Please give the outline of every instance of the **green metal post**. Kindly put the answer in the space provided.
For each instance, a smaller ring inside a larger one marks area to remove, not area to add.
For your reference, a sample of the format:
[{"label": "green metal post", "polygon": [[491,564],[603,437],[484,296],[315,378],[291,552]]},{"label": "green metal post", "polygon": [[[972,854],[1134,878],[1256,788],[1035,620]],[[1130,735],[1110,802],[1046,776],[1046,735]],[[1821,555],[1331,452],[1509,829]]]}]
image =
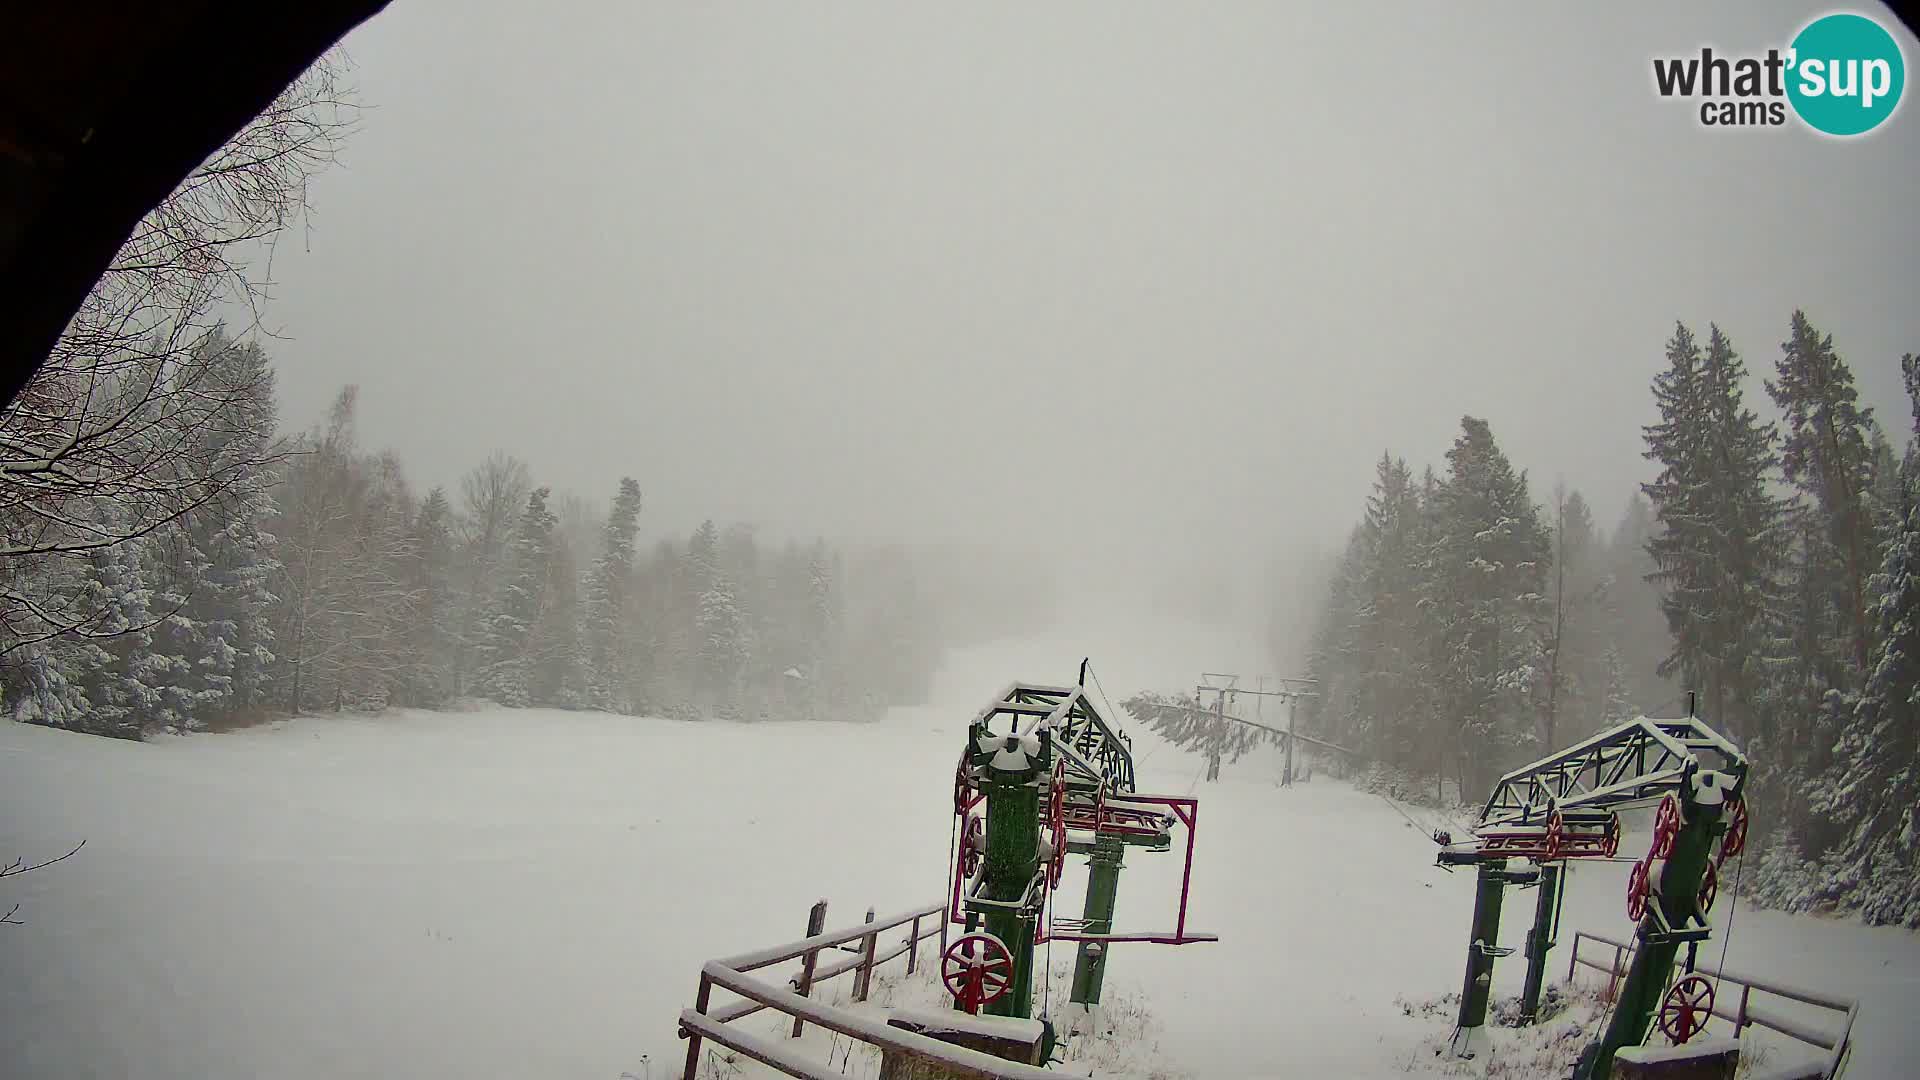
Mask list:
[{"label": "green metal post", "polygon": [[[1043,772],[1045,753],[1036,761],[1028,761],[1025,768],[1007,771],[989,764],[985,771],[987,826],[983,898],[1003,902],[1018,902],[1025,896],[1039,864],[1039,789],[1035,781]],[[1030,1019],[1033,987],[1033,923],[1031,914],[1014,908],[991,907],[984,916],[985,929],[1006,944],[1014,959],[1014,975],[1009,992],[985,1008],[991,1014]]]},{"label": "green metal post", "polygon": [[1294,704],[1290,697],[1287,703],[1288,712],[1287,736],[1285,744],[1284,786],[1291,786],[1294,781]]},{"label": "green metal post", "polygon": [[1610,1023],[1601,1040],[1587,1048],[1576,1075],[1584,1080],[1606,1080],[1616,1053],[1621,1047],[1643,1044],[1665,994],[1679,948],[1688,939],[1660,929],[1656,908],[1669,928],[1683,928],[1697,913],[1704,924],[1704,913],[1698,912],[1698,894],[1720,825],[1722,802],[1703,803],[1694,798],[1691,781],[1681,784],[1682,824],[1660,874],[1657,893],[1649,898],[1648,908],[1637,930],[1638,941]]},{"label": "green metal post", "polygon": [[[1085,932],[1089,934],[1107,934],[1112,932],[1118,878],[1123,865],[1124,843],[1119,836],[1103,835],[1098,837],[1090,857],[1088,886],[1083,911]],[[1106,945],[1100,942],[1082,942],[1078,950],[1069,1001],[1090,1006],[1099,1005],[1105,969]]]},{"label": "green metal post", "polygon": [[1554,917],[1562,867],[1552,863],[1542,865],[1536,905],[1535,920],[1526,945],[1528,963],[1522,998],[1520,1021],[1522,1025],[1532,1024],[1537,1018],[1543,983],[1547,953],[1554,944]]},{"label": "green metal post", "polygon": [[1476,899],[1459,1018],[1451,1046],[1455,1057],[1470,1058],[1476,1053],[1479,1034],[1484,1027],[1488,1010],[1494,961],[1498,955],[1497,944],[1504,887],[1507,883],[1505,858],[1493,858],[1478,863]]}]

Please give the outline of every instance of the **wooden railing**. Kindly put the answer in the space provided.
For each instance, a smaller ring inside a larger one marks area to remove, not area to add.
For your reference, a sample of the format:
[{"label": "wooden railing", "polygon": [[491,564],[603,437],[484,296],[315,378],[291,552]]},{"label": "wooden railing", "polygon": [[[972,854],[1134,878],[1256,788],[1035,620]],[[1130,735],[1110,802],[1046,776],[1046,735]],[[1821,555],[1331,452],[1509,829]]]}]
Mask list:
[{"label": "wooden railing", "polygon": [[[920,941],[945,934],[945,903],[938,903],[877,920],[870,908],[864,923],[842,930],[823,932],[826,903],[823,899],[810,910],[807,938],[742,955],[708,962],[701,970],[694,1007],[681,1012],[678,1033],[689,1041],[683,1080],[696,1080],[702,1040],[710,1040],[801,1080],[842,1080],[839,1074],[789,1048],[784,1042],[728,1027],[727,1023],[769,1008],[793,1018],[792,1037],[798,1037],[808,1022],[886,1051],[940,1062],[950,1073],[987,1080],[1058,1080],[1056,1075],[1040,1068],[1009,1061],[890,1026],[870,1014],[839,1009],[807,997],[821,982],[855,971],[854,1001],[866,1001],[875,968],[905,953],[908,973],[916,971]],[[765,982],[748,973],[798,959],[802,968],[782,986]],[[711,992],[716,985],[742,999],[712,1010]],[[901,942],[883,947],[879,935],[904,925],[909,928]],[[851,953],[822,961],[822,954]]]},{"label": "wooden railing", "polygon": [[[1821,993],[1698,963],[1694,970],[1717,980],[1722,988],[1731,983],[1739,988],[1737,1003],[1730,1005],[1724,991],[1716,994],[1712,1014],[1732,1023],[1736,1037],[1749,1026],[1763,1027],[1826,1052],[1816,1075],[1832,1080],[1840,1076],[1851,1053],[1851,1032],[1859,1012],[1858,999]],[[1608,974],[1607,998],[1611,1000],[1627,970],[1627,958],[1633,949],[1629,944],[1589,932],[1575,931],[1567,975],[1570,982],[1578,965],[1593,968]],[[1752,1000],[1756,993],[1782,998],[1843,1015],[1837,1029],[1813,1025],[1777,1010],[1773,1002]],[[1583,940],[1612,950],[1611,959],[1596,960],[1579,952]]]}]

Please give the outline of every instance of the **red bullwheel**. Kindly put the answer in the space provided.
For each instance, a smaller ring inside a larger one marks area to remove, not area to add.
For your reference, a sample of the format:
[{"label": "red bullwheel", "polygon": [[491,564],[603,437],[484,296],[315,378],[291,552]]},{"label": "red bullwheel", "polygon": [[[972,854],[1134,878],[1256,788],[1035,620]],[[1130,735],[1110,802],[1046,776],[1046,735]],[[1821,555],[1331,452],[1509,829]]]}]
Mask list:
[{"label": "red bullwheel", "polygon": [[1729,821],[1728,827],[1722,841],[1720,856],[1721,861],[1739,856],[1744,850],[1748,826],[1748,817],[1743,800],[1735,800],[1727,810]]},{"label": "red bullwheel", "polygon": [[1565,820],[1561,812],[1555,808],[1547,818],[1544,859],[1548,861],[1559,859],[1562,853],[1565,835]]},{"label": "red bullwheel", "polygon": [[985,851],[985,822],[983,817],[977,814],[969,816],[961,838],[960,859],[961,880],[971,880],[978,870]]},{"label": "red bullwheel", "polygon": [[1638,924],[1644,915],[1649,894],[1650,860],[1636,862],[1629,876],[1627,899],[1629,917]]},{"label": "red bullwheel", "polygon": [[1618,817],[1615,815],[1608,818],[1605,827],[1604,856],[1611,859],[1617,855],[1621,836],[1621,829]]},{"label": "red bullwheel", "polygon": [[1651,852],[1652,858],[1663,859],[1670,855],[1681,824],[1679,805],[1675,797],[1670,794],[1662,799],[1655,819]]},{"label": "red bullwheel", "polygon": [[1065,822],[1065,761],[1064,757],[1057,763],[1053,773],[1047,818],[1044,824],[1051,848],[1047,868],[1047,881],[1049,888],[1057,887],[1063,873],[1067,842],[1067,832]]},{"label": "red bullwheel", "polygon": [[973,783],[969,766],[970,751],[963,751],[957,766],[955,782],[954,805],[956,815],[965,816],[972,802],[971,795]]},{"label": "red bullwheel", "polygon": [[976,932],[963,935],[952,943],[943,955],[941,971],[943,984],[961,1007],[970,1014],[976,1014],[981,1007],[997,1000],[1008,992],[1013,978],[1013,961],[1010,951],[1001,939],[989,933]]},{"label": "red bullwheel", "polygon": [[1063,873],[1068,843],[1067,831],[1063,820],[1055,820],[1049,837],[1052,850],[1047,868],[1047,880],[1049,888],[1057,888]]},{"label": "red bullwheel", "polygon": [[1684,1044],[1704,1027],[1711,1014],[1714,998],[1713,985],[1701,975],[1693,974],[1682,979],[1671,988],[1665,997],[1658,1016],[1659,1028],[1677,1045]]},{"label": "red bullwheel", "polygon": [[1711,908],[1717,895],[1717,870],[1715,864],[1709,860],[1706,865],[1698,895],[1699,909],[1704,916]]}]

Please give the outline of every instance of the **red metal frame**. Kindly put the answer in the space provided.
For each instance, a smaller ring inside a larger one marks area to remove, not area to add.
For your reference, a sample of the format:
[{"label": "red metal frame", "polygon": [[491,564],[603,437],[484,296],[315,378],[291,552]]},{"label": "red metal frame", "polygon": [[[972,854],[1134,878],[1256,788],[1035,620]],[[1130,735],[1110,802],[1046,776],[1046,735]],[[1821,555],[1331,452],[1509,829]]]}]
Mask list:
[{"label": "red metal frame", "polygon": [[[1037,927],[1036,945],[1050,940],[1112,943],[1139,942],[1176,945],[1219,940],[1214,934],[1188,934],[1185,928],[1197,827],[1198,798],[1129,793],[1119,798],[1122,802],[1166,806],[1186,829],[1188,834],[1176,926],[1171,935],[1159,932],[1091,934],[1070,931],[1058,933],[1051,924],[1050,911],[1044,914]],[[1104,792],[1091,820],[1080,814],[1081,830],[1129,835],[1159,836],[1162,831],[1157,813],[1150,816],[1155,826],[1148,828],[1141,824],[1149,812],[1105,805]],[[1069,811],[1069,825],[1076,817]]]},{"label": "red metal frame", "polygon": [[1529,858],[1537,862],[1593,857],[1610,858],[1617,854],[1621,828],[1616,817],[1608,817],[1603,822],[1569,821],[1557,813],[1544,825],[1518,826],[1501,826],[1486,829],[1479,834],[1481,855],[1489,857]]}]

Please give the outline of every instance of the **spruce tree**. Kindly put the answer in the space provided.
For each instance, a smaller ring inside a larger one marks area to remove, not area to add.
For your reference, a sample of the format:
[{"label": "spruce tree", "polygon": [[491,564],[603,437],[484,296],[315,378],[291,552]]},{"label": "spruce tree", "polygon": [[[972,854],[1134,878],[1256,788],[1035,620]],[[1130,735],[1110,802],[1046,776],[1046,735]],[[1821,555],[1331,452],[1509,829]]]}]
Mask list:
[{"label": "spruce tree", "polygon": [[1590,724],[1602,682],[1600,631],[1596,614],[1603,589],[1593,567],[1595,541],[1591,514],[1581,493],[1556,486],[1555,495],[1549,628],[1542,639],[1545,682],[1541,705],[1541,745],[1549,750],[1562,745],[1563,718],[1572,718],[1572,726],[1584,731]]},{"label": "spruce tree", "polygon": [[550,489],[542,486],[531,491],[512,542],[512,576],[502,588],[487,623],[483,654],[486,662],[480,677],[480,691],[501,705],[523,708],[532,702],[534,679],[532,645],[543,607],[551,562],[555,516],[546,508]]},{"label": "spruce tree", "polygon": [[556,532],[549,546],[541,605],[530,642],[530,696],[535,704],[571,709],[586,707],[590,694],[590,676],[581,623],[580,578],[569,545],[560,542]]},{"label": "spruce tree", "polygon": [[1434,682],[1445,714],[1454,726],[1465,796],[1478,798],[1505,767],[1538,750],[1533,721],[1541,675],[1536,664],[1547,621],[1545,576],[1550,564],[1549,542],[1523,472],[1515,470],[1496,444],[1486,420],[1464,416],[1461,434],[1447,454],[1449,472],[1439,491],[1436,599],[1444,657]]},{"label": "spruce tree", "polygon": [[1352,614],[1356,665],[1350,702],[1356,718],[1355,745],[1398,769],[1414,768],[1419,739],[1418,725],[1426,674],[1420,625],[1421,509],[1407,463],[1384,454],[1376,465],[1376,478],[1360,528],[1357,604]]},{"label": "spruce tree", "polygon": [[739,703],[739,679],[749,659],[750,640],[747,626],[735,596],[734,585],[723,575],[716,574],[700,598],[696,625],[698,645],[698,691],[726,718],[732,718]]},{"label": "spruce tree", "polygon": [[1864,677],[1872,644],[1867,611],[1866,579],[1876,558],[1869,497],[1873,473],[1873,410],[1860,406],[1852,372],[1834,349],[1831,337],[1813,328],[1802,311],[1793,312],[1790,336],[1776,365],[1776,378],[1765,381],[1767,391],[1784,415],[1784,430],[1778,460],[1786,480],[1809,499],[1823,526],[1808,537],[1808,572],[1827,580],[1843,640],[1857,679]]},{"label": "spruce tree", "polygon": [[1912,408],[1913,439],[1901,464],[1897,505],[1889,507],[1888,538],[1878,570],[1868,581],[1875,646],[1864,687],[1834,748],[1834,763],[1821,783],[1811,786],[1809,811],[1831,823],[1837,838],[1828,861],[1836,871],[1832,892],[1857,905],[1868,922],[1920,927],[1920,783],[1920,361],[1910,355],[1902,358],[1902,372]]},{"label": "spruce tree", "polygon": [[1782,502],[1769,492],[1768,479],[1775,464],[1774,429],[1742,405],[1745,366],[1721,331],[1713,326],[1705,353],[1682,323],[1667,346],[1668,369],[1653,380],[1661,421],[1646,428],[1647,456],[1662,465],[1656,481],[1643,485],[1660,527],[1647,544],[1657,569],[1650,579],[1660,586],[1674,645],[1660,672],[1679,675],[1686,686],[1699,689],[1709,722],[1737,736],[1753,730],[1760,701],[1760,668],[1766,615],[1775,601],[1781,544]]},{"label": "spruce tree", "polygon": [[1910,497],[1897,533],[1869,586],[1878,640],[1869,677],[1835,749],[1835,767],[1829,781],[1813,787],[1809,808],[1813,814],[1830,817],[1840,833],[1834,860],[1841,870],[1840,888],[1851,892],[1868,922],[1920,926],[1920,784],[1920,498]]},{"label": "spruce tree", "polygon": [[590,690],[588,698],[594,707],[622,713],[631,713],[637,706],[633,676],[635,653],[644,646],[631,634],[629,614],[633,598],[635,549],[641,494],[636,480],[623,477],[605,525],[602,550],[589,578],[586,597],[585,631]]},{"label": "spruce tree", "polygon": [[414,519],[407,547],[405,586],[412,597],[404,639],[405,661],[398,701],[409,706],[432,707],[442,704],[453,694],[455,653],[459,614],[454,593],[454,548],[452,508],[444,490],[436,487],[428,493]]},{"label": "spruce tree", "polygon": [[152,594],[143,565],[144,538],[135,538],[91,552],[87,559],[87,582],[82,602],[90,613],[90,637],[76,643],[77,689],[85,696],[86,708],[68,725],[95,734],[138,739],[159,712],[159,695],[147,681],[153,672],[152,630],[157,620],[150,606]]}]

